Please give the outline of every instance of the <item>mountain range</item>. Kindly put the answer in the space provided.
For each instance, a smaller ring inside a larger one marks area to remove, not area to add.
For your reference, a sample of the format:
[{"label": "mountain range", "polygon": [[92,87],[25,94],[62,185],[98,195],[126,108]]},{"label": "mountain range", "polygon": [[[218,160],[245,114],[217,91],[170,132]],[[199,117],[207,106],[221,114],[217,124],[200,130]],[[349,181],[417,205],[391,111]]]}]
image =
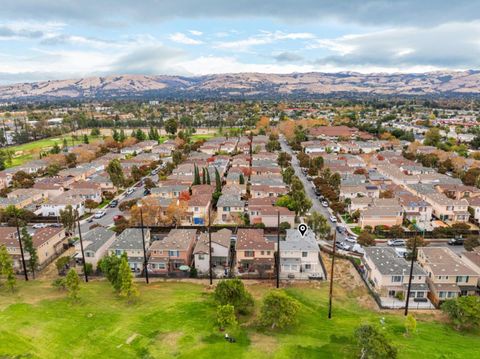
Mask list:
[{"label": "mountain range", "polygon": [[167,99],[237,99],[241,98],[262,99],[344,97],[400,96],[433,97],[480,97],[480,71],[470,70],[468,71],[441,71],[426,73],[406,74],[402,73],[390,74],[382,73],[364,74],[352,72],[326,73],[315,72],[307,73],[279,74],[250,73],[218,74],[194,77],[158,75],[117,75],[66,80],[56,80],[40,82],[11,84],[0,86],[0,102],[21,101],[50,101],[71,99],[76,100],[124,98]]}]

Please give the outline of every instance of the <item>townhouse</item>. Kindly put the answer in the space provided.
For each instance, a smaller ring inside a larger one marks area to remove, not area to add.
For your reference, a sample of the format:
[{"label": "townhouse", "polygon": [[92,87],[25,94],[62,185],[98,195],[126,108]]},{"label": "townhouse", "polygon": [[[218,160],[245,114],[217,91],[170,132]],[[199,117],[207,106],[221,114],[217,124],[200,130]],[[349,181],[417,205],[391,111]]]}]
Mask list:
[{"label": "townhouse", "polygon": [[222,194],[218,200],[217,205],[217,217],[216,221],[220,224],[233,224],[242,222],[242,216],[245,211],[245,201],[241,200],[239,195],[235,196]]},{"label": "townhouse", "polygon": [[[98,263],[108,252],[109,248],[116,239],[116,233],[109,229],[102,227],[95,227],[84,235],[82,239],[83,241],[85,259],[86,263],[92,264],[93,271],[97,269]],[[82,256],[80,243],[78,240],[75,244],[75,248],[76,252],[75,257],[77,262],[80,263],[82,262]]]},{"label": "townhouse", "polygon": [[430,290],[430,298],[433,303],[437,305],[447,299],[455,298],[462,295],[474,295],[479,293],[478,282],[480,273],[469,266],[458,256],[450,249],[446,247],[423,247],[418,249],[418,262],[427,273]]},{"label": "townhouse", "polygon": [[308,279],[309,276],[313,274],[320,274],[322,278],[325,278],[325,274],[321,266],[319,257],[320,255],[319,247],[316,241],[315,235],[312,231],[308,231],[303,235],[296,229],[287,229],[285,241],[280,241],[280,246],[279,250],[280,254],[280,278],[285,279]]},{"label": "townhouse", "polygon": [[149,260],[148,264],[149,272],[160,274],[170,274],[179,273],[183,270],[182,266],[191,267],[192,263],[193,251],[197,238],[197,233],[196,229],[172,229],[167,236],[161,240],[154,241],[149,248]]},{"label": "townhouse", "polygon": [[[216,274],[218,276],[224,274],[228,271],[230,256],[230,249],[232,238],[232,231],[225,228],[211,233],[211,256],[212,269]],[[201,233],[196,244],[193,252],[195,268],[200,275],[204,275],[209,273],[210,258],[209,249],[209,237],[208,233]]]},{"label": "townhouse", "polygon": [[237,233],[236,250],[236,262],[237,271],[240,275],[245,274],[255,274],[261,277],[271,275],[274,273],[274,261],[275,243],[269,241],[265,238],[263,229],[251,229],[239,228]]},{"label": "townhouse", "polygon": [[[141,228],[126,228],[108,248],[108,254],[113,254],[120,257],[125,253],[131,270],[137,273],[142,273],[144,269],[144,251]],[[151,237],[150,231],[148,228],[144,228],[145,242],[145,251],[150,247]]]}]

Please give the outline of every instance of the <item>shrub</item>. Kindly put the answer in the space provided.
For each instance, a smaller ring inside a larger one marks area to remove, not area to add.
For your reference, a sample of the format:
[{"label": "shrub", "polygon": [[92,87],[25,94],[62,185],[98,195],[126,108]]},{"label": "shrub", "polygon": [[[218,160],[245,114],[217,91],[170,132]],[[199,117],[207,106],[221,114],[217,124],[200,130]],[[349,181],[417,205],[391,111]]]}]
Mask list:
[{"label": "shrub", "polygon": [[287,326],[295,324],[297,319],[297,315],[301,305],[294,299],[290,297],[282,290],[272,290],[264,297],[261,310],[260,321],[261,325],[274,329],[277,328],[281,329]]},{"label": "shrub", "polygon": [[229,304],[233,306],[237,312],[242,314],[246,314],[250,313],[253,308],[254,303],[253,298],[250,293],[246,290],[242,281],[236,278],[237,279],[229,279],[220,281],[217,285],[215,289],[214,296],[215,300],[221,305]]},{"label": "shrub", "polygon": [[217,322],[219,326],[220,329],[222,330],[229,326],[236,326],[237,323],[234,306],[230,305],[231,304],[227,304],[225,305],[219,305],[217,308]]},{"label": "shrub", "polygon": [[59,290],[66,290],[66,282],[65,278],[58,278],[54,280],[53,279],[51,286]]}]

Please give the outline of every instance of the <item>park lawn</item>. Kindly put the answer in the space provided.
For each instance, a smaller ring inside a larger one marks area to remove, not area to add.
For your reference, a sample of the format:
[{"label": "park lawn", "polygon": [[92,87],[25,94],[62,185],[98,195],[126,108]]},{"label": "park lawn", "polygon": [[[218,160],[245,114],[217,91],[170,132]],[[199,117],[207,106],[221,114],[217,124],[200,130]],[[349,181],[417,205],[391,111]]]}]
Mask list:
[{"label": "park lawn", "polygon": [[255,316],[259,310],[259,300],[271,287],[266,283],[248,285],[248,289],[256,298],[256,309],[253,318],[242,318],[239,329],[227,331],[237,339],[235,344],[227,343],[215,325],[215,306],[205,285],[185,282],[156,282],[149,285],[139,283],[140,297],[137,303],[130,305],[115,296],[108,283],[104,281],[94,281],[82,286],[79,303],[72,303],[65,298],[65,294],[50,287],[50,282],[35,281],[30,283],[20,282],[18,292],[12,295],[0,289],[0,357],[61,358],[190,358],[194,359],[227,357],[231,359],[238,358],[352,358],[354,351],[352,336],[355,327],[366,322],[378,324],[382,316],[386,318],[385,333],[398,346],[401,358],[460,358],[477,357],[479,346],[479,333],[460,334],[452,330],[450,326],[433,320],[431,314],[418,315],[417,333],[409,338],[404,337],[403,317],[399,311],[394,314],[381,313],[366,309],[358,304],[358,297],[364,294],[357,291],[347,291],[337,285],[333,294],[339,299],[334,300],[333,320],[327,320],[328,283],[321,283],[316,287],[305,285],[286,289],[289,294],[301,303],[301,308],[298,325],[286,330],[273,332],[255,327]]},{"label": "park lawn", "polygon": [[[72,136],[68,135],[69,136],[61,136],[38,140],[23,144],[20,145],[10,146],[6,148],[14,153],[11,165],[7,165],[7,168],[18,166],[24,164],[24,163],[33,159],[34,159],[35,154],[38,158],[38,153],[42,150],[47,150],[53,147],[56,142],[61,148],[63,144],[63,139],[66,138],[69,146],[75,144],[83,143],[83,136],[78,136],[77,140],[72,141]],[[101,137],[96,136],[92,136],[88,135],[90,143],[93,143]],[[22,154],[15,155],[18,152]]]}]

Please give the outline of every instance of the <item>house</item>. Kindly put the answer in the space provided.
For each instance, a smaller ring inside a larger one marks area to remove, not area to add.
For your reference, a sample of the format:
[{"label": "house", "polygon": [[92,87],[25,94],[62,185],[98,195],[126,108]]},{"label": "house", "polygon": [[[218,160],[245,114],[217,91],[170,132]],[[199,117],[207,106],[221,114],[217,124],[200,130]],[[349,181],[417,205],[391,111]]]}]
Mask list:
[{"label": "house", "polygon": [[76,198],[61,196],[51,199],[47,200],[46,202],[42,204],[39,211],[42,216],[47,217],[57,217],[60,215],[60,211],[64,211],[67,206],[72,206],[73,210],[78,212],[79,216],[82,216],[85,212],[84,200],[80,198]]},{"label": "house", "polygon": [[169,185],[162,185],[159,187],[151,188],[151,196],[158,196],[164,198],[178,198],[182,192],[187,192],[189,191],[189,187],[188,185],[180,184],[173,184]]},{"label": "house", "polygon": [[185,266],[191,267],[193,250],[195,246],[197,234],[196,233],[196,229],[173,229],[169,232],[168,236],[161,240],[154,241],[149,249],[149,265],[148,263],[149,272],[160,274],[164,274],[177,272],[177,273],[181,272],[180,267]]},{"label": "house", "polygon": [[[478,249],[471,252],[464,252],[461,254],[461,258],[465,264],[469,266],[478,273],[480,274],[480,248],[476,248]],[[478,290],[480,293],[480,275],[477,284]]]},{"label": "house", "polygon": [[12,257],[14,269],[17,271],[22,271],[21,255],[17,232],[17,227],[0,227],[0,246],[4,245],[6,247],[8,254]]},{"label": "house", "polygon": [[278,225],[278,214],[280,214],[280,224],[285,222],[289,224],[292,229],[295,224],[295,212],[291,211],[285,207],[267,206],[260,206],[250,205],[248,209],[249,219],[251,224],[256,224],[263,223],[267,227],[272,227],[276,228]]},{"label": "house", "polygon": [[394,205],[390,206],[374,207],[370,207],[360,212],[359,225],[363,230],[367,226],[375,227],[381,225],[389,227],[396,225],[401,225],[403,222],[403,208],[399,205]]},{"label": "house", "polygon": [[[108,252],[109,247],[110,247],[116,238],[115,232],[109,229],[102,227],[95,227],[83,236],[83,242],[85,258],[86,263],[92,264],[93,270],[96,270],[99,260],[105,256]],[[75,257],[81,262],[82,258],[80,243],[78,240],[75,244],[76,253]]]},{"label": "house", "polygon": [[216,221],[221,224],[232,223],[238,223],[241,221],[241,217],[244,213],[245,207],[245,202],[238,197],[240,196],[235,196],[222,194],[218,200],[217,205],[217,217]]},{"label": "house", "polygon": [[343,185],[343,183],[340,187],[340,196],[339,194],[341,200],[357,198],[358,197],[362,197],[379,198],[380,192],[379,187],[375,185],[370,184],[354,185]]},{"label": "house", "polygon": [[59,196],[75,181],[71,178],[55,177],[48,177],[46,178],[42,178],[34,184],[33,189],[40,190],[46,195],[44,196],[51,198]]},{"label": "house", "polygon": [[[63,245],[65,242],[65,237],[66,237],[64,228],[60,227],[47,227],[40,229],[36,230],[32,237],[33,245],[37,251],[38,261],[40,267],[42,267],[49,263],[61,253],[63,249]],[[27,259],[29,258],[27,254]]]},{"label": "house", "polygon": [[321,266],[319,258],[319,247],[316,241],[315,234],[311,231],[307,231],[303,237],[297,229],[287,229],[285,241],[280,241],[280,278],[285,279],[308,279],[308,276],[314,273],[320,273],[323,279],[325,275]]},{"label": "house", "polygon": [[[229,266],[230,250],[230,246],[232,234],[231,230],[225,228],[213,233],[212,231],[211,236],[212,269],[217,275],[222,275]],[[193,252],[195,267],[199,274],[209,274],[209,237],[208,233],[201,233],[195,247]]]},{"label": "house", "polygon": [[469,208],[471,208],[473,216],[475,220],[475,221],[480,222],[480,198],[478,197],[474,197],[476,198],[470,198],[467,200],[469,204]]},{"label": "house", "polygon": [[272,275],[274,272],[274,261],[275,243],[269,241],[265,238],[263,229],[251,229],[239,228],[237,233],[236,252],[237,270],[239,274],[255,274],[261,277],[265,275]]},{"label": "house", "polygon": [[98,188],[75,188],[65,192],[64,193],[63,197],[67,198],[78,199],[85,201],[90,200],[95,202],[99,204],[102,202],[102,191]]},{"label": "house", "polygon": [[446,247],[423,247],[418,249],[418,262],[427,273],[430,290],[430,298],[433,303],[437,305],[447,299],[455,298],[462,295],[474,295],[478,293],[478,282],[480,274],[469,266],[458,256],[450,249]]},{"label": "house", "polygon": [[[387,298],[391,299],[405,297],[410,277],[410,271],[411,263],[401,256],[391,247],[364,247],[365,253],[362,259],[362,263],[365,269],[364,275],[369,282],[382,299]],[[413,300],[427,298],[429,290],[427,283],[427,273],[416,263],[414,263],[410,298]],[[386,304],[392,301],[385,300]]]},{"label": "house", "polygon": [[188,224],[199,225],[203,225],[208,222],[208,213],[211,203],[212,196],[210,193],[200,194],[192,194],[187,202],[188,209],[187,210],[187,220]]},{"label": "house", "polygon": [[250,193],[253,199],[254,198],[275,197],[279,197],[288,193],[288,189],[286,188],[276,187],[272,187],[268,185],[252,185],[250,188]]},{"label": "house", "polygon": [[[144,268],[144,251],[142,235],[142,228],[126,228],[108,248],[108,253],[120,256],[124,253],[126,253],[128,262],[131,270],[138,273],[142,273]],[[145,251],[149,248],[151,239],[150,230],[148,229],[144,229],[145,241]]]}]

